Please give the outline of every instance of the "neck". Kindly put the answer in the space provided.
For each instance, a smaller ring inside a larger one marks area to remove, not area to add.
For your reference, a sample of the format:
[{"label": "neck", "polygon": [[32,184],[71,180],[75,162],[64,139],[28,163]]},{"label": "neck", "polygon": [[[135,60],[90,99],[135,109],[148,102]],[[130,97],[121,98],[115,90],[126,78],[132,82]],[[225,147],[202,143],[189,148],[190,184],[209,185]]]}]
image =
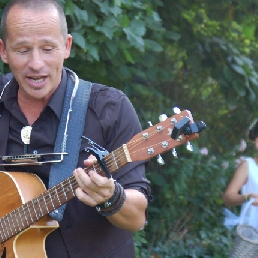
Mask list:
[{"label": "neck", "polygon": [[18,104],[21,110],[27,119],[28,122],[30,126],[31,125],[38,119],[42,111],[46,105],[48,101],[49,100],[44,99],[40,100],[29,98],[25,98],[18,90]]}]

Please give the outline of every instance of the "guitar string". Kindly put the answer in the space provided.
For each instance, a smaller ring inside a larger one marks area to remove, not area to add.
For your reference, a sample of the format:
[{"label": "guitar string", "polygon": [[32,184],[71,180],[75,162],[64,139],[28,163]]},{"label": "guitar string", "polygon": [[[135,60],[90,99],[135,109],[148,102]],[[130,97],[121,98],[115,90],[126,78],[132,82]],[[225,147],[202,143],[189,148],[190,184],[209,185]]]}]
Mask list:
[{"label": "guitar string", "polygon": [[[35,212],[36,217],[37,219],[37,213],[40,208],[42,216],[43,214],[41,207],[40,205],[38,210],[38,207],[36,211],[35,207],[35,200],[40,204],[41,201],[42,203],[42,198],[46,205],[47,207],[51,201],[51,205],[52,204],[53,204],[51,197],[49,198],[51,199],[50,202],[47,203],[45,198],[49,195],[51,196],[51,193],[53,193],[53,191],[58,191],[58,189],[59,185],[53,189],[50,189],[47,196],[43,194],[42,194],[39,196],[30,201],[31,202],[31,206],[27,205],[28,210],[32,205]],[[141,141],[142,141],[142,139],[138,139],[137,141],[131,142],[128,143],[129,147],[128,149],[130,149],[130,146],[134,143]],[[72,192],[74,189],[76,185],[77,187],[76,181],[75,184],[69,182],[68,185],[72,186]],[[103,172],[101,168],[98,168],[94,170],[98,173]],[[59,199],[63,199],[64,196],[67,200],[67,196],[63,195],[63,196],[59,195]],[[111,159],[107,158],[107,163],[111,163],[108,161],[112,161],[112,156]],[[64,184],[60,187],[65,188],[68,186],[65,184]],[[116,157],[116,161],[119,161],[119,155]],[[62,182],[67,182],[68,180],[66,180]],[[58,207],[53,206],[53,207],[57,208]],[[74,196],[75,196],[74,192],[73,195]],[[30,212],[29,215],[31,216]],[[70,182],[70,181],[71,177],[69,180]],[[13,213],[17,214],[14,212],[13,212]],[[24,214],[27,215],[29,214]],[[20,226],[19,224],[18,227]],[[115,154],[117,154],[116,152]],[[90,169],[92,169],[91,167]],[[19,212],[19,209],[18,210]],[[24,210],[23,211],[24,213]]]},{"label": "guitar string", "polygon": [[[78,185],[76,181],[74,182],[75,178],[73,176],[61,182],[66,184],[59,184],[56,186],[41,194],[28,202],[27,202],[27,206],[23,212],[26,218],[26,221],[28,215],[31,217],[32,223],[28,225],[27,226],[31,225],[33,222],[32,215],[30,211],[29,211],[32,206],[37,220],[36,221],[40,219],[42,218],[50,212],[47,212],[44,216],[40,204],[40,203],[44,202],[47,208],[51,202],[52,207],[55,209],[62,205],[62,204],[57,207],[55,207],[55,203],[53,203],[53,201],[51,197],[51,193],[52,195],[54,190],[55,191],[59,192],[62,187],[62,189],[67,188],[67,185],[71,187],[72,195],[70,199],[74,197],[75,196],[74,191],[75,189]],[[142,137],[134,141],[130,141],[126,144],[128,148],[128,150],[130,150],[130,146],[135,147],[138,143],[142,141]],[[105,158],[105,161],[108,167],[112,162],[113,165],[113,158],[109,154],[106,160]],[[65,198],[68,202],[66,193],[62,190],[61,195],[57,196],[59,200],[59,201]],[[119,149],[121,149],[121,147],[117,149],[119,153],[115,153],[116,157],[116,162],[119,162],[123,156],[119,156],[121,152]],[[21,207],[20,207],[9,213],[11,217],[12,216],[12,212],[15,216],[17,214],[16,213],[20,211]],[[96,168],[93,169],[98,173],[100,173],[104,171],[98,166],[96,170]],[[37,215],[39,210],[41,211],[41,217],[38,219]],[[35,202],[36,200],[39,205],[39,209],[37,206],[35,210]],[[25,221],[21,221],[22,225],[21,229],[22,228],[26,228],[24,225]],[[149,135],[152,136],[158,132],[156,131]],[[51,200],[49,201],[46,200],[46,197],[50,197]],[[0,222],[1,222],[3,218],[4,218],[9,215],[8,214],[2,218],[0,218]],[[17,226],[20,228],[20,224],[18,220]],[[135,155],[135,154],[140,151],[136,151],[131,155]],[[90,171],[94,166],[88,168]],[[17,228],[13,228],[15,232],[15,229],[17,232]],[[28,203],[32,203],[29,206]],[[22,206],[26,205],[26,204],[22,205]],[[48,209],[45,210],[48,211]],[[124,155],[124,150],[123,153]],[[57,188],[60,187],[59,189]],[[47,195],[45,194],[48,193]],[[27,223],[28,224],[28,220]]]},{"label": "guitar string", "polygon": [[[9,225],[9,232],[1,234],[2,239],[7,239],[12,236],[9,235],[14,235],[13,230],[15,234],[18,233],[20,228],[26,228],[23,223],[27,224],[27,227],[37,220],[38,216],[37,215],[39,210],[37,206],[35,210],[35,203],[40,203],[44,202],[48,212],[47,206],[54,204],[55,209],[56,209],[55,205],[52,201],[51,196],[55,191],[60,191],[60,189],[64,189],[69,186],[72,188],[68,190],[74,190],[74,188],[78,186],[77,182],[72,181],[76,179],[73,176],[63,181],[63,185],[58,184],[58,185],[52,188],[29,201],[20,207],[19,207],[0,219],[1,227],[7,229],[8,225],[3,226],[3,222],[6,217]],[[94,165],[85,169],[86,171],[92,169],[99,173],[103,172],[101,168]],[[32,223],[24,220],[17,220],[17,214],[20,214],[21,210],[26,219],[30,219]],[[116,158],[116,162],[120,161],[122,156],[120,151],[121,147],[116,152],[117,157]],[[62,200],[67,198],[65,191],[61,191],[62,195],[58,198]],[[32,217],[33,215],[30,208],[33,208],[36,218],[35,220]],[[11,219],[12,223],[10,223],[9,218]],[[50,200],[45,198],[50,197]],[[41,218],[48,214],[49,212],[43,216]],[[109,160],[107,158],[108,162],[110,164]],[[72,196],[75,196],[74,192]],[[15,214],[16,218],[13,218]],[[42,210],[41,213],[43,215]],[[16,224],[15,219],[17,222]]]},{"label": "guitar string", "polygon": [[[33,208],[36,218],[37,221],[49,213],[48,208],[47,211],[48,211],[44,216],[41,208],[40,203],[42,203],[42,198],[46,205],[48,206],[50,202],[54,206],[52,207],[56,209],[58,207],[55,207],[55,203],[53,204],[52,200],[51,195],[59,186],[49,190],[48,195],[45,195],[45,193],[43,193],[39,196],[30,201],[31,205]],[[79,186],[78,185],[74,178],[69,178],[68,180],[65,180],[65,182],[69,181],[68,185],[72,186],[71,187],[72,192],[74,191],[75,187]],[[64,191],[64,195],[60,195],[58,196],[61,200],[65,198],[67,202],[68,201],[76,195],[73,192],[72,195],[73,197],[68,198],[68,200],[67,200],[67,196],[65,192]],[[31,217],[31,221],[33,222],[32,215],[30,212],[28,213],[28,210],[25,209],[25,213],[23,209],[23,212],[25,216],[26,214],[25,219],[28,214]],[[98,168],[94,170],[98,173],[103,172],[100,167],[96,167]],[[36,199],[39,204],[39,208],[37,206],[35,210],[35,201]],[[38,218],[37,214],[38,214],[39,209],[40,209],[42,215]],[[46,198],[46,197],[50,197],[51,200],[49,201],[47,205]],[[13,229],[15,233],[19,233],[15,231],[18,231],[16,227],[13,228]],[[19,228],[19,229],[21,232],[19,220],[17,224],[17,225]],[[25,227],[22,220],[22,226],[21,228],[26,228],[26,225]],[[28,226],[33,223],[29,223],[28,222],[27,218],[27,226]],[[30,204],[29,206],[27,202],[27,208],[30,208]],[[68,186],[66,185],[62,186],[64,187]],[[89,170],[92,169],[90,166]],[[71,179],[72,179],[72,183],[71,184]],[[10,233],[13,235],[13,232]],[[18,211],[20,210],[18,207]],[[70,193],[68,192],[67,192],[68,194]],[[14,214],[16,214],[15,211]],[[12,227],[11,230],[12,232]]]}]

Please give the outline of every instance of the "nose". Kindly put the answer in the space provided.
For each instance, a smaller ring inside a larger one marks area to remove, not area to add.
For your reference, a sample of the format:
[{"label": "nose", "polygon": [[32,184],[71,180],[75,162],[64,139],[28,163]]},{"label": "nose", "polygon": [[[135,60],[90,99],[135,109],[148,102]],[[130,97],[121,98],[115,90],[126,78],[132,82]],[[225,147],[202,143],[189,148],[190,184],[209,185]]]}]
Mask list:
[{"label": "nose", "polygon": [[44,63],[43,56],[42,58],[42,53],[39,52],[41,51],[37,49],[33,49],[30,54],[29,62],[28,64],[29,68],[33,70],[34,71],[38,71],[43,67]]}]

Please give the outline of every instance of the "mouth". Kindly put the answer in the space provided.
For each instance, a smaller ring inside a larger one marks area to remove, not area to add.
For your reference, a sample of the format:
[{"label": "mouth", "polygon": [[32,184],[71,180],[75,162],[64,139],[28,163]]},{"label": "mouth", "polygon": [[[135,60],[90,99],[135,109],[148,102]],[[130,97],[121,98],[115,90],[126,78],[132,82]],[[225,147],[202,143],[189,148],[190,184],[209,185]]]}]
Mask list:
[{"label": "mouth", "polygon": [[39,83],[43,82],[46,78],[46,76],[41,76],[43,77],[28,77],[31,82],[35,83]]}]

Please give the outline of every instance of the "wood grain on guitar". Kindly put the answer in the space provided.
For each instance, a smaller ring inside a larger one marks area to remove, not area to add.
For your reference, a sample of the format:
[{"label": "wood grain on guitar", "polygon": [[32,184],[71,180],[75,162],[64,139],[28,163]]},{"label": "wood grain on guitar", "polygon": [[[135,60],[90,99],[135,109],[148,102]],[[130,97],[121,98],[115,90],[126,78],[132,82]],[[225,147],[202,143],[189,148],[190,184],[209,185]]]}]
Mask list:
[{"label": "wood grain on guitar", "polygon": [[[70,200],[75,197],[75,190],[78,186],[74,176],[70,177],[48,190],[46,190],[41,180],[35,174],[16,172],[0,172],[0,187],[1,191],[0,200],[0,239],[2,255],[1,258],[46,258],[45,245],[45,240],[48,234],[58,227],[58,223],[50,218],[48,214]],[[104,157],[104,161],[109,171],[113,173],[128,163],[140,160],[147,160],[169,150],[198,137],[200,131],[204,129],[204,123],[198,124],[194,123],[191,113],[188,111],[183,111],[178,114],[159,123],[136,135],[126,144]],[[93,166],[85,168],[86,173],[92,169],[105,176],[100,165],[96,162]]]}]

